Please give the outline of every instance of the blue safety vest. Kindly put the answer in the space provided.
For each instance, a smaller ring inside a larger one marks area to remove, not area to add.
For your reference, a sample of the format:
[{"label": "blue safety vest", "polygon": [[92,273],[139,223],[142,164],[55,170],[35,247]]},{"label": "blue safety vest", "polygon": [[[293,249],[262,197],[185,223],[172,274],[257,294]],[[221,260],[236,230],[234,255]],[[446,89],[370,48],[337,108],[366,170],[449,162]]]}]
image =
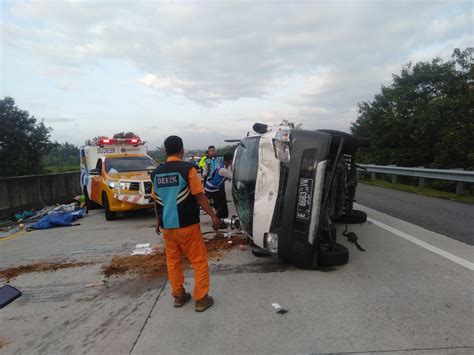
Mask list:
[{"label": "blue safety vest", "polygon": [[211,175],[206,181],[205,186],[205,190],[208,192],[214,192],[218,191],[222,188],[224,187],[225,181],[225,177],[220,175],[219,174],[219,169],[224,168],[224,164],[221,162],[219,162],[215,164],[215,168]]},{"label": "blue safety vest", "polygon": [[205,162],[206,163],[208,167],[207,178],[210,178],[214,171],[215,171],[218,164],[222,164],[223,160],[222,157],[218,156],[217,156],[212,159],[213,158],[207,158]]},{"label": "blue safety vest", "polygon": [[160,222],[164,228],[180,228],[192,225],[200,222],[199,215],[199,206],[191,193],[188,181],[189,171],[195,167],[190,164],[180,161],[171,161],[157,167],[151,175],[154,189],[154,196]]}]

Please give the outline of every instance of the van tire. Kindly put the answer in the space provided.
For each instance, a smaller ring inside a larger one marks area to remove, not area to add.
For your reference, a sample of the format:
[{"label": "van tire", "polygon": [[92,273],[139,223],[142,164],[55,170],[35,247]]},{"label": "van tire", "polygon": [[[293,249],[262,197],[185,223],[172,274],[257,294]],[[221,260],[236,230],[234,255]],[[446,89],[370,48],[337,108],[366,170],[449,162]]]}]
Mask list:
[{"label": "van tire", "polygon": [[299,268],[311,270],[317,269],[318,265],[318,254],[317,249],[308,244],[303,253],[294,254],[289,257],[282,257],[282,259],[291,264]]},{"label": "van tire", "polygon": [[349,214],[345,214],[340,217],[337,221],[338,223],[351,224],[359,224],[363,223],[367,221],[367,215],[365,212],[358,210],[352,210]]},{"label": "van tire", "polygon": [[109,205],[110,207],[109,202],[106,193],[104,192],[102,196],[102,200],[105,211],[105,217],[107,221],[111,221],[115,220],[117,216],[116,212],[111,211]]},{"label": "van tire", "polygon": [[83,188],[83,192],[85,201],[85,205],[87,209],[87,210],[91,210],[101,208],[101,206],[91,200],[90,200],[87,188],[85,185]]},{"label": "van tire", "polygon": [[340,244],[336,243],[334,250],[328,250],[320,251],[318,257],[318,266],[325,267],[338,266],[343,265],[347,263],[349,259],[349,253],[348,249],[344,246]]}]

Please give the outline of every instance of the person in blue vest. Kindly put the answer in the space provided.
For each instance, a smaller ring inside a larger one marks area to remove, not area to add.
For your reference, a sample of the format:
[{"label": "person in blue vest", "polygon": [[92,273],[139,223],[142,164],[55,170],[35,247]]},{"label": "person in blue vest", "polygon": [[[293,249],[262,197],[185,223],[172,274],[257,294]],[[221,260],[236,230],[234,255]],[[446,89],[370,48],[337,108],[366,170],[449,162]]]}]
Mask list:
[{"label": "person in blue vest", "polygon": [[213,305],[213,298],[208,293],[210,283],[209,278],[207,255],[207,249],[200,228],[200,206],[212,219],[213,229],[217,231],[220,225],[220,221],[209,204],[208,200],[204,194],[204,190],[195,167],[188,163],[182,161],[184,153],[182,139],[177,136],[170,136],[165,140],[164,145],[168,157],[166,162],[155,169],[151,175],[151,179],[153,183],[152,195],[155,201],[156,225],[156,234],[163,233],[165,245],[168,274],[174,300],[174,307],[181,307],[191,299],[191,295],[184,290],[184,277],[182,263],[183,254],[187,257],[193,267],[195,284],[194,290],[195,308],[196,312],[202,312]]},{"label": "person in blue vest", "polygon": [[205,160],[205,162],[202,175],[203,177],[204,186],[207,180],[212,174],[220,162],[221,164],[222,162],[222,158],[221,156],[217,156],[217,152],[215,146],[212,145],[208,147],[207,156]]},{"label": "person in blue vest", "polygon": [[227,227],[221,220],[229,216],[225,187],[225,181],[232,181],[232,169],[233,153],[226,153],[223,158],[223,162],[217,162],[213,171],[207,180],[204,187],[207,197],[213,201],[213,205],[216,210],[216,215],[221,221],[221,228]]}]

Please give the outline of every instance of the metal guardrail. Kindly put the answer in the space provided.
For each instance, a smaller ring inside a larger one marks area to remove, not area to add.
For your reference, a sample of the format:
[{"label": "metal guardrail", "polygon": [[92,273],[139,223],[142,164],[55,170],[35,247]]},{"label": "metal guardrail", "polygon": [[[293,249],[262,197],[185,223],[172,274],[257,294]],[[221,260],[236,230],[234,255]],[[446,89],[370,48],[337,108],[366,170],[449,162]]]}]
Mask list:
[{"label": "metal guardrail", "polygon": [[397,176],[407,176],[419,178],[419,186],[424,187],[425,183],[425,179],[445,180],[448,181],[457,182],[457,194],[460,195],[464,194],[464,183],[474,183],[474,171],[470,171],[447,169],[431,169],[419,167],[408,167],[388,166],[384,166],[368,164],[369,165],[359,165],[358,172],[362,171],[371,173],[371,180],[375,180],[377,173],[392,175],[392,183],[397,183]]}]

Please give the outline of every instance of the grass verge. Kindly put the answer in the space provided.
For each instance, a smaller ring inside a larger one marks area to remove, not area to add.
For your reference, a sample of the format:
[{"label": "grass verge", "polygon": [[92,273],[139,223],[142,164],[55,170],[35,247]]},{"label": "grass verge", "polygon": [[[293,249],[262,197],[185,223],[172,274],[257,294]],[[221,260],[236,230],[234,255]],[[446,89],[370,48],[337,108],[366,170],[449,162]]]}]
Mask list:
[{"label": "grass verge", "polygon": [[442,191],[437,190],[429,188],[421,188],[417,186],[410,185],[404,184],[394,184],[390,182],[383,180],[377,180],[373,181],[365,180],[361,180],[360,183],[388,188],[396,190],[419,194],[420,195],[446,199],[450,200],[464,203],[469,204],[474,204],[474,196],[471,195],[459,196],[454,193]]}]

